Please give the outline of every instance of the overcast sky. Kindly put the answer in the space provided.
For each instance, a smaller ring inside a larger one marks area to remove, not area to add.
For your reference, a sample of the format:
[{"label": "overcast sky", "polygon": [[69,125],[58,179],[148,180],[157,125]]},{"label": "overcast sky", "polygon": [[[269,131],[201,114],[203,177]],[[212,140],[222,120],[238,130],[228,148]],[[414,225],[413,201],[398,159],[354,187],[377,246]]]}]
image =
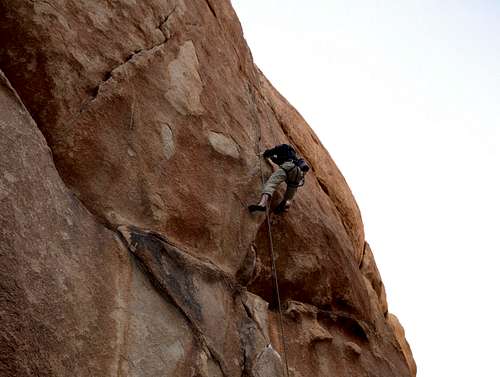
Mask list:
[{"label": "overcast sky", "polygon": [[417,0],[366,1],[362,0],[232,0],[256,63],[285,97],[298,109],[322,140],[348,181],[362,212],[367,238],[372,247],[387,290],[390,311],[397,315],[404,326],[417,363],[419,377],[500,377],[499,355],[500,323],[500,248],[498,238],[500,225],[500,0]]}]

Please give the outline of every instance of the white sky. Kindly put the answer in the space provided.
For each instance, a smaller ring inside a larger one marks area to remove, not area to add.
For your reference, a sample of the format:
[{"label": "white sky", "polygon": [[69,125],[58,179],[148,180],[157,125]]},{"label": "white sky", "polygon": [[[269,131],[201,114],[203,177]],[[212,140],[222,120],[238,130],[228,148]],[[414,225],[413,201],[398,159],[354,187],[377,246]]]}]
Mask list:
[{"label": "white sky", "polygon": [[418,377],[499,377],[500,302],[499,248],[500,183],[500,1],[402,0],[382,1],[354,0],[232,0],[257,64],[280,91],[301,113],[317,133],[344,174],[361,208],[368,240],[372,247],[387,290],[390,310],[399,317],[404,326],[418,366]]}]

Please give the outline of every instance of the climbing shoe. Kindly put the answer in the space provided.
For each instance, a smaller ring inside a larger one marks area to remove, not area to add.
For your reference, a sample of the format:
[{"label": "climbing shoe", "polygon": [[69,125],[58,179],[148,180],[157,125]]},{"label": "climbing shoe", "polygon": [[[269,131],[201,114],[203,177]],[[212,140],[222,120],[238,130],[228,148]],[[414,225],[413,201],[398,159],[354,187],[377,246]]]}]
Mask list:
[{"label": "climbing shoe", "polygon": [[264,212],[266,211],[266,207],[256,204],[251,204],[253,205],[249,205],[248,208],[251,213],[258,211]]},{"label": "climbing shoe", "polygon": [[276,214],[280,214],[288,211],[290,207],[290,202],[288,201],[283,201],[274,209],[274,213]]}]

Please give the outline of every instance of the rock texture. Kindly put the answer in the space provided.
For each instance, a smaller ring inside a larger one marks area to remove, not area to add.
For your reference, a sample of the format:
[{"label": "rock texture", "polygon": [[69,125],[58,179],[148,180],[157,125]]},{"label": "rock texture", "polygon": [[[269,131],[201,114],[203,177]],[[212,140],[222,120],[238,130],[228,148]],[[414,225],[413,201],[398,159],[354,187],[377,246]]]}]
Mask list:
[{"label": "rock texture", "polygon": [[[1,275],[0,376],[281,376],[285,362],[270,266],[266,217],[247,214],[246,205],[256,199],[262,182],[258,151],[281,142],[292,142],[313,167],[289,214],[271,218],[284,317],[283,322],[290,376],[412,376],[417,372],[401,326],[388,312],[383,285],[365,236],[359,209],[340,171],[305,121],[256,68],[229,0],[171,0],[97,2],[0,0],[0,69],[5,73],[0,80],[0,167]],[[263,162],[263,175],[270,175],[273,167]]]},{"label": "rock texture", "polygon": [[97,222],[64,186],[53,164],[50,151],[38,129],[5,77],[1,74],[0,79],[0,149],[1,153],[0,166],[0,285],[1,328],[0,335],[0,376],[115,375],[120,360],[119,351],[123,329],[119,326],[123,298],[127,293],[127,262],[129,258],[116,236]]},{"label": "rock texture", "polygon": [[409,345],[405,337],[404,329],[398,319],[394,314],[389,313],[387,320],[394,332],[397,340],[404,354],[407,363],[410,369],[412,376],[416,376],[417,368],[416,364],[414,359]]}]

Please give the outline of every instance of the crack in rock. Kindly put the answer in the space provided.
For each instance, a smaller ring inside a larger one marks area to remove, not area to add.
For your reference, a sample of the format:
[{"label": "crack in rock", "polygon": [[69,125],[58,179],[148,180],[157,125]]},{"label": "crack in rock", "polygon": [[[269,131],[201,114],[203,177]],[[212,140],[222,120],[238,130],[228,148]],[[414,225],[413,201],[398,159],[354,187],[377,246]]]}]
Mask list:
[{"label": "crack in rock", "polygon": [[154,232],[143,231],[133,227],[121,226],[117,230],[122,240],[130,251],[138,260],[144,271],[156,289],[179,309],[180,313],[185,317],[198,341],[219,367],[224,376],[229,376],[228,370],[223,357],[216,349],[211,339],[207,338],[203,329],[204,318],[201,306],[197,296],[198,290],[193,275],[198,274],[207,281],[222,281],[227,287],[229,291],[235,291],[235,286],[228,275],[208,263],[202,261],[176,248],[160,235]]},{"label": "crack in rock", "polygon": [[[153,46],[137,49],[130,53],[128,57],[103,75],[104,79],[93,89],[91,90],[92,94],[88,99],[84,101],[75,115],[70,120],[64,123],[69,125],[73,124],[78,118],[84,112],[96,101],[104,86],[108,84],[115,76],[115,74],[134,60],[134,58],[153,52],[165,45],[171,37],[170,31],[168,28],[168,23],[171,19],[171,17],[179,7],[175,6],[172,11],[165,16],[160,18],[160,23],[155,29],[159,30],[163,35],[164,39],[159,43],[153,45]],[[125,70],[125,75],[128,82],[128,72]]]},{"label": "crack in rock", "polygon": [[209,0],[205,0],[206,3],[213,16],[217,19],[218,18],[214,8]]}]

